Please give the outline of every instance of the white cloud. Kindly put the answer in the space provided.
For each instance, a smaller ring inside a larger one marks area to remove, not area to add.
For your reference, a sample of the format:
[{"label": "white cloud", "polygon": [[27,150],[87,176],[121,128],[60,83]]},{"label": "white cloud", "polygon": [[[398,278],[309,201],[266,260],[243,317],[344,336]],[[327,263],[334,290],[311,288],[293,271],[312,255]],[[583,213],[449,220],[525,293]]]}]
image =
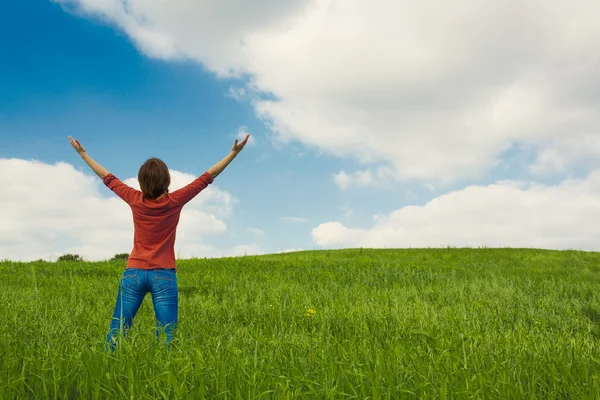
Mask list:
[{"label": "white cloud", "polygon": [[503,181],[487,186],[473,186],[440,196],[422,206],[408,206],[386,215],[375,216],[373,226],[366,229],[350,228],[339,222],[322,223],[312,231],[314,243],[321,246],[340,247],[440,247],[448,246],[531,247],[561,249],[600,250],[600,169],[581,180],[566,180],[556,186],[546,186],[536,183]]},{"label": "white cloud", "polygon": [[[117,253],[130,252],[133,244],[133,224],[129,207],[119,198],[107,189],[97,177],[82,173],[67,163],[48,164],[17,159],[0,159],[0,186],[4,189],[0,200],[1,219],[0,230],[0,259],[27,260],[55,258],[66,253],[76,253],[90,260],[108,259]],[[209,256],[233,250],[229,249],[217,249],[204,243],[204,238],[225,233],[228,227],[222,218],[231,214],[233,205],[237,202],[230,194],[211,185],[185,206],[182,212],[175,249],[176,253],[185,258],[192,256]],[[170,189],[175,190],[192,181],[196,176],[171,170],[172,183]],[[139,188],[137,178],[123,179],[127,184]]]},{"label": "white cloud", "polygon": [[290,216],[285,216],[281,218],[281,219],[287,222],[296,223],[301,223],[308,222],[308,219],[302,217]]},{"label": "white cloud", "polygon": [[[587,135],[600,135],[600,115],[597,110],[600,79],[593,56],[600,45],[600,2],[593,0],[522,1],[510,0],[467,0],[426,2],[377,0],[299,0],[295,1],[261,0],[246,2],[231,0],[176,0],[158,2],[145,0],[56,0],[84,13],[102,17],[126,32],[146,55],[167,59],[191,57],[221,76],[248,76],[250,81],[243,94],[263,92],[272,94],[276,100],[253,100],[257,114],[269,124],[280,141],[294,140],[337,156],[351,157],[366,165],[386,165],[397,179],[412,178],[445,181],[476,176],[496,165],[498,156],[514,142],[523,143],[541,152],[542,165],[549,140],[565,167],[578,162],[581,148],[564,155],[565,143],[580,141]],[[600,155],[600,145],[584,151],[595,156]],[[598,157],[589,157],[596,166]],[[356,173],[343,173],[356,178]]]},{"label": "white cloud", "polygon": [[334,174],[334,181],[338,187],[344,190],[355,188],[362,188],[370,186],[381,186],[391,181],[394,177],[394,172],[386,167],[378,167],[374,172],[370,170],[357,171],[352,173],[348,173],[343,170],[336,174]]},{"label": "white cloud", "polygon": [[354,211],[348,202],[345,202],[340,208],[341,212],[342,211],[344,219],[345,218],[349,218],[353,216],[354,215]]},{"label": "white cloud", "polygon": [[238,101],[239,101],[243,100],[246,96],[246,91],[244,88],[240,88],[230,87],[229,89],[228,96],[233,98]]},{"label": "white cloud", "polygon": [[533,174],[537,175],[541,175],[554,173],[559,172],[559,173],[564,171],[566,167],[565,164],[565,160],[563,154],[556,149],[552,148],[547,148],[538,154],[534,163],[530,165],[529,169]]},{"label": "white cloud", "polygon": [[334,175],[334,181],[341,189],[345,190],[351,187],[362,187],[370,185],[374,180],[372,175],[370,171],[358,171],[354,173],[349,174],[342,170],[338,173]]},{"label": "white cloud", "polygon": [[405,194],[405,198],[409,200],[413,200],[417,198],[418,197],[417,194],[410,190],[406,190]]},{"label": "white cloud", "polygon": [[253,235],[256,237],[264,237],[265,235],[265,231],[262,230],[257,228],[248,228],[247,230]]},{"label": "white cloud", "polygon": [[536,160],[530,167],[530,171],[537,175],[545,175],[568,170],[568,166],[576,162],[583,165],[591,166],[595,165],[600,154],[600,133],[582,135],[572,140],[553,140],[548,142],[538,154]]},{"label": "white cloud", "polygon": [[255,32],[268,26],[281,25],[288,17],[293,17],[295,12],[304,6],[305,1],[256,0],[249,2],[241,2],[237,0],[212,0],[207,1],[185,0],[161,1],[137,0],[54,0],[70,11],[99,18],[117,26],[129,36],[142,52],[149,56],[162,59],[191,58],[201,62],[220,76],[237,76],[245,72],[245,54],[239,50],[245,46],[244,39],[249,32]]},{"label": "white cloud", "polygon": [[260,163],[264,162],[267,158],[267,155],[263,154],[262,155],[256,158],[255,161],[256,163]]}]

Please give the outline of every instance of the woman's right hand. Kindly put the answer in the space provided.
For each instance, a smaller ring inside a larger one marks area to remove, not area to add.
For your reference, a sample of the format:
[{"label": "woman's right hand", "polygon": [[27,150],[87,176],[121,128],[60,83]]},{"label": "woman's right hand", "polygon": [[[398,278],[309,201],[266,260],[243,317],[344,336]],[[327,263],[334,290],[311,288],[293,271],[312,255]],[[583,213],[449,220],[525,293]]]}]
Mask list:
[{"label": "woman's right hand", "polygon": [[70,136],[69,135],[69,139],[72,146],[80,155],[84,155],[86,153],[86,149],[83,147],[79,141],[74,139]]}]

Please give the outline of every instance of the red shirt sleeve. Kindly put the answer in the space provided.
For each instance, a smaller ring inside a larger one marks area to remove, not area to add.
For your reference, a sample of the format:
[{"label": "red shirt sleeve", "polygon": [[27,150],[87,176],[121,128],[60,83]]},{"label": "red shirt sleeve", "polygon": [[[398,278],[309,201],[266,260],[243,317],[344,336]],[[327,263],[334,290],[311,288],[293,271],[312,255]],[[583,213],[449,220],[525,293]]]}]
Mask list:
[{"label": "red shirt sleeve", "polygon": [[128,204],[131,205],[134,201],[135,197],[139,194],[141,194],[141,192],[125,184],[111,173],[108,173],[103,180],[104,184],[115,193]]},{"label": "red shirt sleeve", "polygon": [[215,180],[207,171],[191,183],[184,187],[175,191],[169,195],[172,200],[177,204],[184,205],[191,200]]}]

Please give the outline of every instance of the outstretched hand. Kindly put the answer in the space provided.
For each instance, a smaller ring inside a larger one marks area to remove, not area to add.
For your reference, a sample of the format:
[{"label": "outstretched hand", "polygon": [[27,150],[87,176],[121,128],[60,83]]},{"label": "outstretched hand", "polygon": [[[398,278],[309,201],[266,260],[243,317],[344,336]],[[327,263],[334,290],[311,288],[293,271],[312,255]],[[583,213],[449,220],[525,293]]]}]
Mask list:
[{"label": "outstretched hand", "polygon": [[246,134],[245,138],[240,142],[238,144],[238,139],[236,139],[232,148],[232,152],[237,153],[238,153],[243,149],[247,142],[250,136],[250,134]]},{"label": "outstretched hand", "polygon": [[86,153],[86,149],[83,147],[79,141],[74,139],[70,136],[69,135],[69,139],[71,144],[76,151],[81,155],[85,154]]},{"label": "outstretched hand", "polygon": [[69,137],[70,143],[76,151],[80,154],[83,159],[98,176],[103,180],[109,173],[107,170],[95,161],[87,154],[86,150],[79,141],[74,139],[70,135]]}]

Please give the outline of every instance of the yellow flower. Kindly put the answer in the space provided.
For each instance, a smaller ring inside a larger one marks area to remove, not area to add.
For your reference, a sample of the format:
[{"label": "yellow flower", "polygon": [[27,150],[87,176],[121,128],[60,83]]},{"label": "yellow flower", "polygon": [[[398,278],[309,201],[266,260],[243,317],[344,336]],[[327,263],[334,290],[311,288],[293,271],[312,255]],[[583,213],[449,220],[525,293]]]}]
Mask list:
[{"label": "yellow flower", "polygon": [[304,314],[305,317],[310,317],[314,316],[315,313],[316,315],[316,310],[312,309],[313,308],[308,308]]}]

